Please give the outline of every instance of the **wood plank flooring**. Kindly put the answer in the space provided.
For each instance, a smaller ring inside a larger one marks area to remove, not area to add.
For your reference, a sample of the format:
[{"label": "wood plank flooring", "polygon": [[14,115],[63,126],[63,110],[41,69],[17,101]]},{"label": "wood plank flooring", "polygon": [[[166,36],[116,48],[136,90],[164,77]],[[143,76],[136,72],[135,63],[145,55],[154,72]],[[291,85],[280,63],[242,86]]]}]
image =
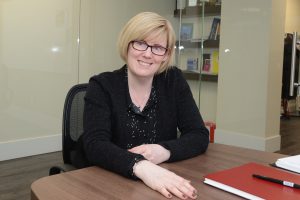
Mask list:
[{"label": "wood plank flooring", "polygon": [[[30,200],[30,187],[32,182],[40,178],[48,175],[50,167],[55,166],[61,166],[67,168],[71,167],[63,164],[62,156],[62,152],[55,152],[51,153],[29,157],[0,162],[0,200]],[[279,153],[291,155],[300,154],[300,118],[294,118],[292,117],[288,120],[281,120],[281,130],[282,140],[281,149]]]},{"label": "wood plank flooring", "polygon": [[280,130],[281,138],[281,150],[278,152],[280,153],[289,155],[293,155],[300,154],[300,117],[290,117],[290,119],[285,119],[281,120]]},{"label": "wood plank flooring", "polygon": [[62,155],[61,157],[61,152],[56,152],[34,156],[23,158],[5,161],[0,162],[0,200],[30,200],[30,186],[32,182],[40,178],[48,175],[50,167],[56,165],[63,166]]}]

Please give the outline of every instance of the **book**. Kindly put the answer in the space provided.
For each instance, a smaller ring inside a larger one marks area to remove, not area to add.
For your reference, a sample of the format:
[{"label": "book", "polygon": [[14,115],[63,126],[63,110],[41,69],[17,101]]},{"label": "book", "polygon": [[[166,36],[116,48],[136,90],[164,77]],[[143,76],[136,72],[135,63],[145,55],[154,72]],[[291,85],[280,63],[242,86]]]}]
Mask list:
[{"label": "book", "polygon": [[286,169],[290,171],[297,172],[295,173],[300,173],[300,155],[294,155],[296,156],[291,156],[283,158],[278,159],[275,163],[276,166],[280,168]]},{"label": "book", "polygon": [[217,39],[217,35],[219,30],[217,29],[220,29],[220,23],[221,19],[219,18],[214,18],[212,22],[210,33],[208,39],[212,40],[216,40]]},{"label": "book", "polygon": [[180,39],[183,40],[188,41],[186,40],[191,40],[193,36],[193,23],[182,23],[180,33]]},{"label": "book", "polygon": [[267,200],[293,200],[300,199],[300,189],[293,188],[285,186],[275,183],[267,181],[252,177],[253,174],[258,174],[282,180],[284,180],[300,184],[300,175],[281,170],[276,168],[255,163],[248,163],[243,165],[236,167],[212,173],[205,176],[204,183],[234,194],[242,197],[247,199],[256,200],[266,199]]},{"label": "book", "polygon": [[192,71],[197,71],[198,69],[198,59],[196,58],[188,58],[187,61],[187,70]]},{"label": "book", "polygon": [[211,73],[214,74],[218,74],[219,70],[219,52],[217,51],[213,51],[211,55]]},{"label": "book", "polygon": [[203,60],[202,71],[209,74],[210,72],[211,74],[211,54],[203,54]]},{"label": "book", "polygon": [[220,27],[221,29],[220,24],[219,22],[217,25],[217,28],[216,33],[214,39],[216,40],[220,40]]}]

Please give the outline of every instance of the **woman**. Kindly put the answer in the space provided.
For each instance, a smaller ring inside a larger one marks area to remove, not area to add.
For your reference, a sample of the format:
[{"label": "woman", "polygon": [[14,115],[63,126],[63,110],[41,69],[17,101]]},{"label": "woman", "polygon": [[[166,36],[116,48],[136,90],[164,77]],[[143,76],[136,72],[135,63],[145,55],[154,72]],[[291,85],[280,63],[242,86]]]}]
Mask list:
[{"label": "woman", "polygon": [[[129,178],[140,179],[149,187],[159,192],[166,197],[171,198],[173,194],[182,199],[190,198],[195,199],[197,195],[197,191],[189,181],[159,166],[163,162],[171,162],[191,158],[206,151],[208,144],[208,131],[205,127],[188,85],[184,79],[180,70],[169,66],[174,56],[175,36],[173,29],[169,21],[155,13],[143,12],[133,17],[125,26],[120,34],[118,44],[120,55],[126,63],[122,68],[113,72],[106,72],[90,78],[88,90],[85,97],[84,126],[84,133],[80,139],[82,144],[81,161],[77,157],[77,167],[83,167],[82,161],[85,160],[87,165],[96,165],[120,174]],[[181,131],[181,136],[177,140],[177,128]]]}]

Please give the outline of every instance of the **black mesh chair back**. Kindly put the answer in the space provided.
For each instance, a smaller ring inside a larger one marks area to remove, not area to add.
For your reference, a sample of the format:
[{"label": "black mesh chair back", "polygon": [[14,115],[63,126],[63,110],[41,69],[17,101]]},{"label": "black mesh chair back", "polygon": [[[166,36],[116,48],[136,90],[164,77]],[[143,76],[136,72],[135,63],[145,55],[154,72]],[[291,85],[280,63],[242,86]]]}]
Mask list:
[{"label": "black mesh chair back", "polygon": [[76,143],[78,139],[83,132],[83,118],[84,102],[84,98],[87,88],[88,84],[86,83],[82,83],[84,84],[78,84],[73,86],[69,91],[66,97],[64,105],[63,118],[63,132],[62,136],[63,146],[63,159],[65,164],[71,164],[72,156],[74,154],[75,146],[76,148]]}]

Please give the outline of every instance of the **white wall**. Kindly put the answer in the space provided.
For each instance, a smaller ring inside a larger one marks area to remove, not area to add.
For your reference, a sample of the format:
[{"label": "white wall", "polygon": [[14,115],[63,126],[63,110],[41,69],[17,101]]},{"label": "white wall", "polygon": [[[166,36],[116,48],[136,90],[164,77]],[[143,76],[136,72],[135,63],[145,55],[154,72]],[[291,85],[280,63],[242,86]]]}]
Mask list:
[{"label": "white wall", "polygon": [[[87,82],[90,76],[104,71],[118,69],[123,63],[117,53],[115,46],[117,36],[121,28],[130,17],[141,11],[153,11],[158,12],[171,20],[177,32],[179,19],[173,17],[173,12],[175,5],[175,0],[38,0],[7,0],[0,3],[0,160],[8,159],[54,151],[61,149],[61,125],[63,104],[67,90],[77,82]],[[278,136],[278,119],[273,119],[280,106],[273,107],[279,103],[279,91],[272,92],[272,84],[278,85],[277,79],[280,75],[278,63],[282,63],[280,51],[280,40],[282,21],[283,17],[280,6],[284,6],[284,0],[257,0],[253,1],[241,0],[222,0],[228,12],[222,13],[221,45],[220,62],[220,78],[218,83],[203,82],[201,86],[200,110],[205,120],[217,120],[217,130],[220,134],[227,133],[237,133],[248,136],[257,137],[259,141]],[[189,81],[197,103],[199,87],[198,82]],[[231,54],[224,54],[225,48],[230,48]],[[268,77],[267,72],[278,72]],[[240,143],[234,137],[230,142]],[[80,50],[77,42],[80,34]],[[276,15],[275,11],[280,11],[280,16]],[[274,117],[267,118],[272,113]],[[275,35],[270,33],[277,30]],[[273,103],[266,106],[273,99]]]},{"label": "white wall", "polygon": [[80,35],[81,39],[80,50],[80,82],[87,82],[92,75],[105,71],[111,71],[120,68],[124,63],[119,57],[116,46],[118,35],[121,29],[130,18],[140,12],[145,11],[154,11],[166,17],[171,21],[177,31],[178,21],[173,17],[173,13],[175,6],[175,0],[152,0],[150,1],[144,0],[90,0],[88,1],[82,1],[81,24]]},{"label": "white wall", "polygon": [[[123,64],[116,50],[116,42],[120,29],[129,18],[141,11],[154,11],[169,18],[175,26],[179,23],[172,17],[175,6],[175,0],[154,0],[150,1],[146,0],[25,0],[7,0],[0,2],[0,135],[0,161],[8,159],[61,150],[62,115],[64,100],[67,92],[71,86],[79,82],[87,82],[90,76],[101,72],[120,68]],[[78,38],[80,38],[80,48],[79,50]]]},{"label": "white wall", "polygon": [[195,99],[197,105],[199,106],[199,90],[200,92],[200,112],[204,121],[207,121],[216,122],[217,106],[217,96],[218,82],[204,81],[200,82],[195,80],[188,80],[188,82],[192,91],[194,99]]},{"label": "white wall", "polygon": [[279,121],[280,111],[280,100],[283,50],[283,46],[285,15],[285,0],[224,0],[222,6],[222,22],[220,52],[220,61],[221,65],[219,75],[218,89],[216,142],[269,151],[275,151],[280,149]]},{"label": "white wall", "polygon": [[[147,1],[133,0],[111,1],[107,0],[91,0],[89,1],[82,1],[80,39],[81,37],[80,48],[80,74],[80,82],[87,82],[92,75],[105,71],[111,71],[120,68],[124,63],[120,58],[117,52],[116,45],[117,38],[120,31],[124,24],[133,16],[139,12],[144,11],[152,11],[157,12],[169,19],[171,22],[177,35],[178,35],[179,19],[174,17],[173,13],[175,6],[175,0],[166,0],[162,1],[158,0]],[[197,81],[188,81],[192,90],[195,99],[198,104],[199,91],[201,92],[201,103],[200,110],[205,120],[210,120],[215,121],[216,111],[216,107],[217,83],[208,82],[204,82],[199,90],[199,84]],[[199,30],[197,30],[200,26],[194,29],[194,35],[200,35]],[[125,8],[112,13],[111,10],[115,10],[116,7]],[[192,20],[197,21],[197,23],[201,23],[198,18],[192,18]],[[107,18],[109,18],[112,23],[107,23]],[[210,19],[209,26],[211,23],[212,19]]]},{"label": "white wall", "polygon": [[[80,82],[87,82],[92,75],[105,71],[111,71],[120,68],[124,63],[120,58],[117,52],[116,45],[117,38],[120,31],[124,24],[134,15],[142,11],[152,11],[157,12],[169,19],[174,27],[176,33],[178,33],[179,18],[175,18],[173,15],[175,4],[175,0],[154,0],[150,1],[130,0],[115,1],[105,0],[92,0],[88,1],[82,1],[80,38],[80,69],[79,78]],[[216,106],[217,84],[216,82],[203,82],[201,88],[201,101],[200,110],[205,120],[215,121],[216,117]],[[199,90],[199,83],[195,81],[189,81],[195,99],[198,104]],[[195,33],[194,35],[199,35],[199,24],[197,28],[194,29]],[[124,8],[117,11],[118,12],[111,12],[111,10],[115,10],[117,8]],[[201,23],[200,19],[191,18],[199,23]],[[208,27],[210,26],[212,20],[210,18]],[[107,23],[107,19],[110,19],[111,23]],[[210,30],[210,28],[205,27]]]},{"label": "white wall", "polygon": [[9,0],[5,1],[0,1],[0,115],[0,160],[8,159],[33,154],[53,151],[61,148],[61,125],[62,111],[65,95],[70,86],[77,82],[78,72],[77,68],[78,64],[78,47],[77,42],[79,23],[79,0]]}]

